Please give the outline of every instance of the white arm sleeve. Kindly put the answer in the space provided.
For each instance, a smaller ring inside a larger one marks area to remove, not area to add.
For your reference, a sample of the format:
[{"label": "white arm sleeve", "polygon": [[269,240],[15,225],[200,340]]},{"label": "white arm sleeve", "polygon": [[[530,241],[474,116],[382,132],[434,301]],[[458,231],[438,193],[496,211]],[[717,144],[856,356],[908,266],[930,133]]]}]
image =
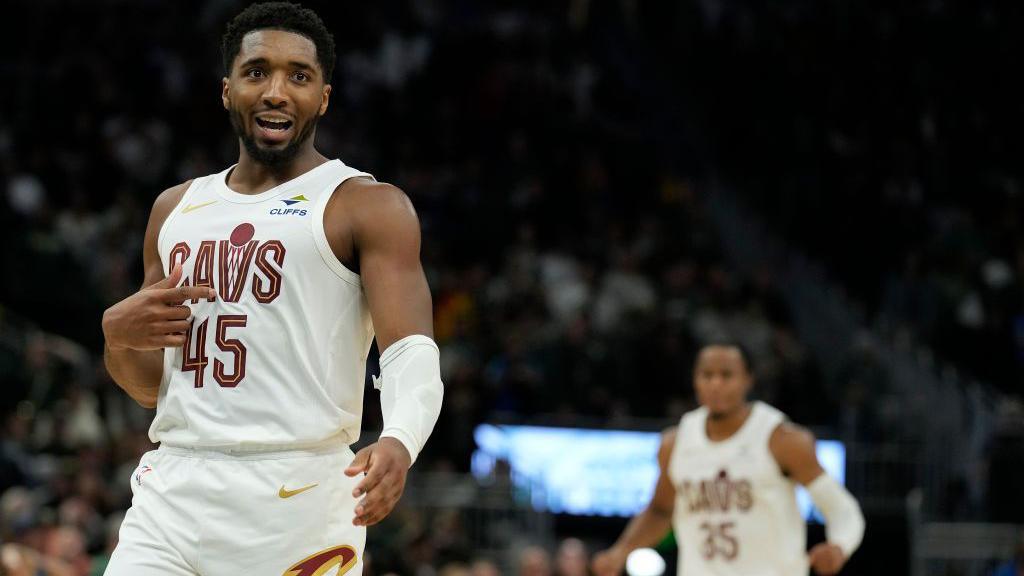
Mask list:
[{"label": "white arm sleeve", "polygon": [[443,397],[443,385],[440,375],[440,361],[438,347],[431,338],[421,335],[412,335],[399,340],[383,351],[380,358],[381,376],[374,379],[375,385],[380,391],[383,416],[383,429],[380,437],[394,437],[407,449],[414,463],[438,419]]},{"label": "white arm sleeve", "polygon": [[826,473],[822,473],[812,482],[805,487],[814,503],[823,514],[826,522],[826,537],[828,542],[839,546],[847,559],[856,551],[862,540],[865,528],[865,522],[860,508],[854,497],[842,486]]}]

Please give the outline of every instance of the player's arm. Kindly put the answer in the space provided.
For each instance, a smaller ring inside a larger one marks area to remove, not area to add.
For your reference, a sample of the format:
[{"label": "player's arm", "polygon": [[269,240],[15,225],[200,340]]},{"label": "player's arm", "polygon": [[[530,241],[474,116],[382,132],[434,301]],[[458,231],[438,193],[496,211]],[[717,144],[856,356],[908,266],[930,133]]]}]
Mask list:
[{"label": "player's arm", "polygon": [[829,575],[837,573],[861,543],[865,527],[863,515],[855,498],[841,485],[824,471],[817,459],[814,436],[810,431],[790,423],[782,423],[772,434],[769,445],[773,455],[784,473],[795,481],[806,487],[814,503],[825,517],[827,542],[816,545],[809,553],[809,562],[818,574]]},{"label": "player's arm", "polygon": [[156,406],[163,366],[163,348],[183,346],[190,315],[189,308],[181,305],[184,300],[196,297],[213,297],[214,293],[210,288],[176,287],[182,274],[179,266],[170,276],[165,278],[157,247],[157,237],[164,221],[185,192],[190,181],[164,191],[154,203],[145,235],[143,252],[144,280],[140,291],[113,305],[104,312],[102,323],[104,338],[104,363],[113,380],[143,407],[152,408]]},{"label": "player's arm", "polygon": [[384,424],[380,439],[359,452],[346,473],[353,476],[363,471],[366,475],[354,491],[354,496],[364,498],[356,507],[355,525],[372,525],[384,519],[402,495],[407,471],[422,449],[438,418],[443,394],[438,347],[434,344],[431,296],[420,260],[420,230],[418,218],[407,196],[397,187],[360,178],[351,180],[341,187],[355,253],[381,356],[380,395]]},{"label": "player's arm", "polygon": [[593,570],[596,576],[616,576],[622,571],[627,557],[633,550],[643,547],[652,547],[662,540],[670,529],[675,503],[676,492],[668,474],[669,463],[676,439],[676,427],[664,430],[658,453],[659,475],[654,494],[648,506],[639,514],[630,520],[626,528],[612,547],[596,555],[593,562]]}]

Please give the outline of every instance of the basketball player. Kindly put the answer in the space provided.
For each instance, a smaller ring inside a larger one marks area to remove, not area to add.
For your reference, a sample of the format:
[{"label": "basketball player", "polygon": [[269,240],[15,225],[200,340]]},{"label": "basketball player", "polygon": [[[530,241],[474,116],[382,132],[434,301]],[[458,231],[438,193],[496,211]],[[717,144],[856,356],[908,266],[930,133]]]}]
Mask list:
[{"label": "basketball player", "polygon": [[[816,458],[814,437],[806,430],[788,422],[783,414],[766,404],[746,400],[753,381],[748,358],[739,345],[717,344],[704,347],[698,354],[693,381],[700,408],[684,415],[679,426],[665,430],[658,456],[660,474],[651,504],[630,522],[616,543],[595,557],[592,565],[597,576],[614,576],[621,572],[628,554],[636,548],[656,545],[673,526],[680,546],[679,574],[687,576],[805,576],[809,565],[820,575],[836,574],[860,544],[865,526],[859,506],[849,492],[824,472]],[[794,490],[796,482],[807,487],[812,499],[825,516],[827,540],[806,552],[806,529],[798,509]]]},{"label": "basketball player", "polygon": [[[292,4],[277,2],[252,5],[230,21],[222,42],[225,70],[221,99],[240,142],[238,163],[221,172],[186,182],[162,193],[154,203],[144,242],[145,287],[104,312],[105,363],[116,382],[140,404],[157,409],[148,435],[160,448],[143,456],[130,481],[134,496],[106,574],[113,576],[331,575],[361,572],[366,528],[385,518],[402,494],[407,473],[436,422],[442,398],[438,350],[432,339],[431,297],[419,259],[420,233],[417,217],[404,192],[319,153],[314,145],[316,123],[328,108],[335,55],[333,39],[316,13]],[[374,335],[381,350],[379,381],[385,426],[378,440],[354,455],[349,448],[359,437],[365,363]]]}]

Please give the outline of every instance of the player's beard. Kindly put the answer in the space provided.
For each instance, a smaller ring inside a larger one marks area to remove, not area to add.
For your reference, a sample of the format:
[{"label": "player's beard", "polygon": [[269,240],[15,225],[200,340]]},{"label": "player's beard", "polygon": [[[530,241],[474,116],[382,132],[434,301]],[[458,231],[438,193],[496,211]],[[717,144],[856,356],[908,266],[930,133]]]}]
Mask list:
[{"label": "player's beard", "polygon": [[302,145],[314,132],[319,116],[315,116],[306,123],[296,137],[284,147],[279,149],[273,149],[261,147],[253,136],[247,132],[244,119],[239,111],[232,109],[229,114],[233,130],[241,141],[250,157],[256,162],[270,168],[276,168],[284,165],[293,160],[299,152]]}]

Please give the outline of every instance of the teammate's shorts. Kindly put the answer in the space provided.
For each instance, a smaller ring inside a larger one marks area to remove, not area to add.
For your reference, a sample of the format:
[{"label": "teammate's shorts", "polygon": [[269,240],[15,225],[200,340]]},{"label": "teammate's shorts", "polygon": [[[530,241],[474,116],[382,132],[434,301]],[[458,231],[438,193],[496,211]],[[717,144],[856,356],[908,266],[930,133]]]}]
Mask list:
[{"label": "teammate's shorts", "polygon": [[163,447],[145,454],[130,478],[133,499],[120,530],[119,541],[104,575],[108,576],[295,576],[361,574],[366,527],[352,525],[357,499],[351,495],[362,476],[350,478],[343,473],[355,455],[344,445],[321,450],[251,453],[242,454]]}]

